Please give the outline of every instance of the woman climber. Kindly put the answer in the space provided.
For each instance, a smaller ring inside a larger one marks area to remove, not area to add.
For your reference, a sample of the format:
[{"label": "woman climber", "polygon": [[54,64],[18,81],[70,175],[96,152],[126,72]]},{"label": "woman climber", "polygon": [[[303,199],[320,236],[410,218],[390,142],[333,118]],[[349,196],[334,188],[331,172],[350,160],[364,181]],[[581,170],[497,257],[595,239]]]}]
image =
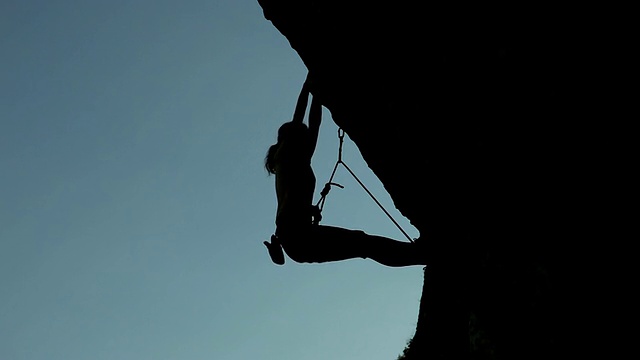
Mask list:
[{"label": "woman climber", "polygon": [[316,182],[315,176],[311,166],[311,161],[316,145],[321,120],[322,106],[317,97],[313,96],[309,114],[309,125],[304,124],[303,120],[308,101],[310,81],[308,76],[299,96],[292,121],[285,123],[279,128],[277,142],[269,148],[265,160],[265,168],[269,174],[274,174],[278,204],[276,218],[276,232],[271,237],[271,242],[264,241],[273,262],[281,266],[285,261],[283,251],[293,260],[300,263],[317,263],[358,258],[369,258],[383,265],[395,267],[415,265],[426,265],[422,249],[418,249],[415,243],[403,242],[384,237],[366,234],[362,231],[323,225],[319,225],[320,217],[319,209],[312,205]]}]

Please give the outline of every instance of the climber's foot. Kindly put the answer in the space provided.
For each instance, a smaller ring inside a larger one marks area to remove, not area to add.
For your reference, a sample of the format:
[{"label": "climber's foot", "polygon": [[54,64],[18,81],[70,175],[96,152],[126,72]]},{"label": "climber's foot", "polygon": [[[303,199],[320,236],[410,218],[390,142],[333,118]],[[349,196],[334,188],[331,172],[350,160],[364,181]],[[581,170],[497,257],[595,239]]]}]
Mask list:
[{"label": "climber's foot", "polygon": [[414,250],[419,257],[419,260],[422,265],[427,265],[432,254],[431,255],[431,250],[428,246],[427,239],[418,238],[417,239],[413,239],[413,243],[412,244],[415,248],[415,250]]},{"label": "climber's foot", "polygon": [[278,265],[282,265],[285,263],[284,254],[278,238],[274,234],[271,237],[271,242],[265,241],[263,243],[267,248],[272,261]]}]

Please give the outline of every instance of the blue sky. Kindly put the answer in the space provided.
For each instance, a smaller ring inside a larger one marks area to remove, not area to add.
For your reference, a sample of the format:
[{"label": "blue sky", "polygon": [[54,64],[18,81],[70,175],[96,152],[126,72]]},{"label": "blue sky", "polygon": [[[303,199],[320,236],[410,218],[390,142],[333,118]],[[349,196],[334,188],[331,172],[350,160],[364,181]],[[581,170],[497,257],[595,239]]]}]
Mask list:
[{"label": "blue sky", "polygon": [[[395,359],[414,332],[422,284],[422,267],[392,269],[361,259],[329,264],[296,264],[289,260],[282,268],[271,264],[262,243],[274,230],[275,198],[273,177],[268,177],[261,162],[281,123],[289,120],[307,70],[287,41],[264,17],[256,0],[11,1],[0,1],[0,285],[0,359],[13,360],[245,360]],[[347,187],[332,190],[325,206],[323,222],[405,240],[401,234],[343,168],[334,179]],[[393,208],[392,202],[347,136],[344,159],[412,237],[419,233]],[[320,185],[328,179],[337,156],[337,128],[326,109],[313,165]]]}]

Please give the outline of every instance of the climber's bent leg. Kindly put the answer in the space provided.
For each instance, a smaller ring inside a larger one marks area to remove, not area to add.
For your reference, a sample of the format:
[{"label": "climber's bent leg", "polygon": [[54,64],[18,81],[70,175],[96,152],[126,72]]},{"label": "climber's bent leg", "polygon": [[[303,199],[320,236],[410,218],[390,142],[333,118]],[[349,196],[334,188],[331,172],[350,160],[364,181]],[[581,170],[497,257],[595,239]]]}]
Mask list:
[{"label": "climber's bent leg", "polygon": [[282,237],[282,247],[290,258],[296,262],[305,263],[319,263],[340,261],[349,259],[366,257],[363,250],[364,240],[364,232],[322,225],[313,225],[308,227],[294,236],[286,236]]}]

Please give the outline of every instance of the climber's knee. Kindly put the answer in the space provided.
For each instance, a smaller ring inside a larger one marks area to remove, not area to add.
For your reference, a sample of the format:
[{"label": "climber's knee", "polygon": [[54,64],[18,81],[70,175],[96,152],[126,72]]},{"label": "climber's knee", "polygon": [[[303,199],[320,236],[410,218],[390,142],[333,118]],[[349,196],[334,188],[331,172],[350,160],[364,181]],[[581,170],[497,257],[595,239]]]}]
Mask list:
[{"label": "climber's knee", "polygon": [[309,246],[308,237],[309,239],[309,232],[307,227],[301,228],[294,228],[289,227],[285,228],[278,228],[276,232],[280,241],[282,247],[289,258],[294,261],[300,263],[308,263],[312,262],[312,250]]},{"label": "climber's knee", "polygon": [[315,258],[309,249],[304,247],[294,243],[295,244],[283,245],[283,248],[289,258],[294,261],[298,263],[309,263],[318,262],[313,260]]}]

